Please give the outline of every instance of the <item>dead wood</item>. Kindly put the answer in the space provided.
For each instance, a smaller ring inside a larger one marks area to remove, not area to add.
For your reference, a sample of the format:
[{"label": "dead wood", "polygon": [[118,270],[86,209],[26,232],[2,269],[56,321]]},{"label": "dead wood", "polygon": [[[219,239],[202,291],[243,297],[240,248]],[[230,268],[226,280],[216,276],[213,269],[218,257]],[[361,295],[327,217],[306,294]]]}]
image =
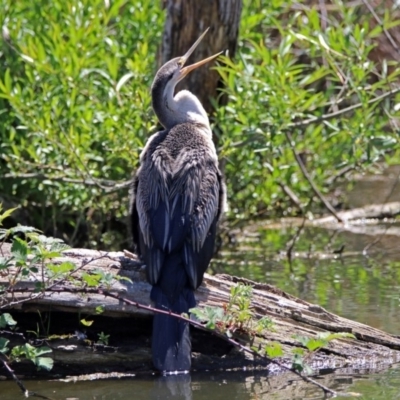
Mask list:
[{"label": "dead wood", "polygon": [[[54,372],[60,374],[79,375],[83,373],[107,371],[111,369],[121,371],[150,370],[150,344],[151,312],[128,304],[100,293],[85,294],[68,291],[66,285],[59,285],[35,298],[31,290],[36,282],[31,278],[18,284],[6,300],[10,303],[1,305],[2,309],[9,309],[15,316],[22,328],[29,318],[21,318],[21,313],[51,312],[55,321],[68,336],[54,335],[47,340],[47,344],[54,349],[55,368]],[[311,357],[310,363],[316,370],[339,369],[349,371],[355,369],[382,369],[400,360],[400,339],[377,329],[335,315],[318,306],[294,297],[272,286],[226,275],[211,276],[206,274],[204,282],[196,293],[199,306],[222,306],[228,302],[231,287],[239,282],[253,286],[252,306],[256,317],[267,316],[273,320],[274,328],[252,338],[244,335],[238,336],[238,340],[245,345],[261,346],[267,342],[275,341],[281,343],[286,355],[282,361],[290,367],[291,351],[300,345],[292,336],[297,335],[312,337],[321,332],[351,332],[358,340],[346,339],[335,340]],[[144,268],[138,260],[128,258],[121,252],[104,252],[82,249],[72,249],[65,252],[56,262],[71,261],[79,268],[84,265],[76,274],[93,271],[100,268],[105,272],[129,278],[132,282],[121,281],[114,283],[108,290],[125,298],[149,306],[150,285],[145,281]],[[208,333],[193,329],[194,369],[258,367],[266,368],[270,372],[280,372],[278,367],[237,350]],[[73,329],[77,314],[90,316],[95,322],[85,335],[90,336],[103,331],[114,339],[108,347],[94,344],[95,340],[82,339]],[[99,317],[94,317],[96,306],[104,306],[104,313]],[[0,277],[0,284],[5,284],[7,277]],[[3,252],[8,248],[3,246]]]},{"label": "dead wood", "polygon": [[[340,217],[345,223],[350,221],[373,218],[380,219],[387,217],[394,217],[400,213],[400,202],[388,202],[390,203],[378,204],[372,204],[350,210],[342,211],[337,213]],[[325,217],[319,218],[312,221],[312,224],[318,226],[332,223],[337,224],[336,218],[332,216],[327,216]]]}]

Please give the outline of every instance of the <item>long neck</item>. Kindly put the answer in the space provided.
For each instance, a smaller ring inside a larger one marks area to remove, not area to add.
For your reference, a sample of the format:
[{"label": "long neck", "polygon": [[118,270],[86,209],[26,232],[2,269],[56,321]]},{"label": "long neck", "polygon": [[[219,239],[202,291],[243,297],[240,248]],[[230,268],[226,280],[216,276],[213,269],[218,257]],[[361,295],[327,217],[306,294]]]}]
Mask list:
[{"label": "long neck", "polygon": [[159,82],[152,87],[152,102],[153,108],[161,124],[167,129],[169,129],[178,124],[187,122],[201,124],[209,128],[209,121],[206,112],[197,97],[187,90],[180,91],[174,97],[175,84],[171,80],[166,84]]}]

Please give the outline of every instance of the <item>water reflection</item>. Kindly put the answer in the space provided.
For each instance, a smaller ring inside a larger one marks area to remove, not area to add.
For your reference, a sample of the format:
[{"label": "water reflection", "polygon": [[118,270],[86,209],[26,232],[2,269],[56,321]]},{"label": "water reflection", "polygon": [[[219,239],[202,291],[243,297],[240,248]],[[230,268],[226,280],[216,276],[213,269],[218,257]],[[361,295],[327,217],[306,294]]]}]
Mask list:
[{"label": "water reflection", "polygon": [[[372,236],[353,234],[347,231],[334,234],[330,231],[313,228],[306,228],[295,248],[296,255],[290,263],[281,252],[294,234],[295,229],[277,230],[260,230],[256,240],[245,240],[238,246],[224,251],[223,257],[214,261],[212,267],[215,273],[223,272],[274,285],[287,292],[312,303],[318,304],[330,311],[343,317],[356,320],[394,334],[400,334],[400,321],[398,317],[400,302],[400,237],[394,239],[392,235],[381,236],[370,250],[370,254],[363,255],[362,251],[368,243],[376,239]],[[346,253],[341,256],[332,254],[336,249],[340,249],[344,244]]]},{"label": "water reflection", "polygon": [[191,378],[190,374],[182,374],[184,375],[179,375],[163,376],[156,379],[154,381],[153,387],[150,394],[149,399],[154,400],[165,400],[169,399],[186,400],[192,400]]},{"label": "water reflection", "polygon": [[[195,374],[184,377],[180,376],[164,377],[140,377],[127,380],[67,383],[59,382],[42,382],[38,381],[26,382],[26,386],[31,390],[55,400],[71,399],[82,400],[116,400],[133,398],[137,400],[191,399],[202,400],[245,400],[267,398],[271,399],[284,400],[316,399],[323,398],[321,390],[307,384],[292,376],[285,375],[268,378],[264,374],[236,372],[228,373],[221,372],[216,374]],[[16,400],[25,398],[14,383],[0,383],[1,400]],[[333,385],[337,388],[343,389],[353,382],[351,377],[341,378],[332,376],[323,378],[324,384]]]},{"label": "water reflection", "polygon": [[[202,374],[195,373],[191,375],[166,377],[144,376],[123,380],[98,381],[69,383],[52,381],[30,381],[25,382],[29,389],[55,400],[118,400],[125,399],[146,400],[160,399],[229,400],[247,400],[264,399],[287,400],[316,400],[325,398],[321,390],[300,380],[293,375],[267,376],[262,372],[242,372],[225,372]],[[338,372],[316,378],[321,383],[339,392],[349,391],[361,393],[363,399],[376,400],[399,399],[400,377],[400,369],[394,368],[379,374],[347,376]],[[0,400],[21,400],[25,398],[13,382],[0,382]],[[349,398],[340,396],[336,398],[342,400]]]}]

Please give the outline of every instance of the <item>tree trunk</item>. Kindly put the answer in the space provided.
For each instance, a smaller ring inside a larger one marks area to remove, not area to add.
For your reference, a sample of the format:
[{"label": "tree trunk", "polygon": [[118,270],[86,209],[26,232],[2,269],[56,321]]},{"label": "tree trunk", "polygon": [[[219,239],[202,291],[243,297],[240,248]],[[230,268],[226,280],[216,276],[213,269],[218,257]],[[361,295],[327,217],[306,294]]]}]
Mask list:
[{"label": "tree trunk", "polygon": [[[211,28],[191,58],[190,64],[222,51],[227,51],[230,57],[235,56],[242,4],[242,0],[164,0],[164,5],[167,10],[166,20],[161,49],[158,60],[158,66],[162,65],[174,57],[182,56],[209,26]],[[187,89],[194,93],[199,99],[208,113],[212,113],[213,109],[210,99],[218,95],[217,90],[219,83],[219,74],[213,69],[212,63],[194,71],[179,85],[177,90]],[[225,100],[220,99],[220,105]]]}]

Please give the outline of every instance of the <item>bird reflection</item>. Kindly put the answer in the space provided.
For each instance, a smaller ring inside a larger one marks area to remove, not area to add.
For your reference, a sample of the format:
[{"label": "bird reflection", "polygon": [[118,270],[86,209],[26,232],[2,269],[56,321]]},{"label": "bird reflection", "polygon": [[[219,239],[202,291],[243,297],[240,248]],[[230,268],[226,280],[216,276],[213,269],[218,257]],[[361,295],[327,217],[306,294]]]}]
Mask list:
[{"label": "bird reflection", "polygon": [[170,399],[187,400],[191,400],[192,398],[191,378],[190,374],[180,374],[174,375],[162,376],[154,381],[154,384],[151,393],[150,400],[163,400]]}]

